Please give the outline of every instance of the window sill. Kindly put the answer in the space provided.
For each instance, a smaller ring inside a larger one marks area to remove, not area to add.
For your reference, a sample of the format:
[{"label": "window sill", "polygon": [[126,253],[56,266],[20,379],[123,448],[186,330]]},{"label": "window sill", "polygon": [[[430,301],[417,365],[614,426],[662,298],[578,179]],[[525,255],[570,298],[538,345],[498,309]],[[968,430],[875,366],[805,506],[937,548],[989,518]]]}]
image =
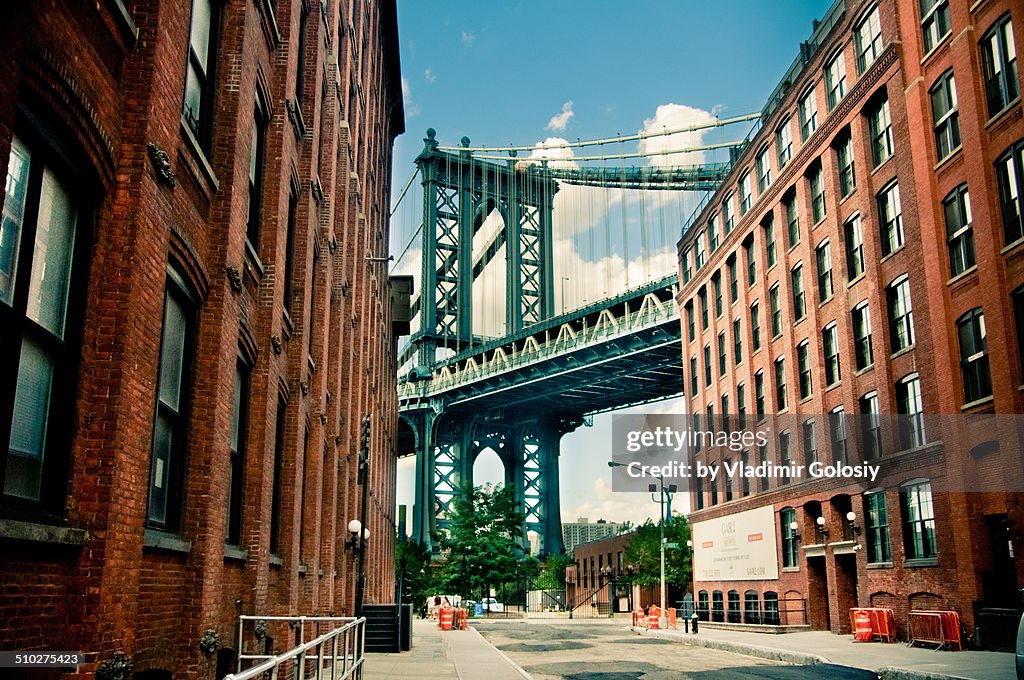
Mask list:
[{"label": "window sill", "polygon": [[919,62],[923,66],[928,62],[932,61],[939,53],[947,50],[951,42],[952,30],[947,30],[947,32],[923,57]]},{"label": "window sill", "polygon": [[1000,251],[1000,255],[1006,255],[1021,248],[1022,245],[1024,245],[1024,236],[1006,245]]},{"label": "window sill", "polygon": [[834,300],[834,294],[832,294],[825,298],[820,300],[821,301],[817,304],[819,309],[826,305],[828,303]]},{"label": "window sill", "polygon": [[270,554],[268,562],[270,566],[279,568],[283,566],[284,563],[282,557],[274,554]]},{"label": "window sill", "polygon": [[853,187],[847,194],[840,197],[840,207],[851,197],[856,193],[856,187]]},{"label": "window sill", "polygon": [[846,288],[850,289],[862,280],[866,278],[866,274],[863,272],[853,279],[849,280],[846,284]]},{"label": "window sill", "polygon": [[841,380],[839,380],[834,383],[826,386],[824,391],[827,393],[841,387]]},{"label": "window sill", "polygon": [[867,563],[866,568],[870,570],[886,569],[890,569],[894,567],[894,564],[890,561],[888,562]]},{"label": "window sill", "polygon": [[916,344],[912,344],[908,346],[895,352],[890,355],[890,360],[896,359],[898,357],[902,356],[911,352],[916,348]]},{"label": "window sill", "polygon": [[919,568],[936,567],[939,565],[939,561],[937,557],[931,557],[927,558],[909,558],[904,561],[904,568]]},{"label": "window sill", "polygon": [[192,542],[182,539],[178,536],[158,530],[146,529],[144,533],[144,539],[143,544],[144,548],[161,551],[184,554],[189,554],[192,547]]},{"label": "window sill", "polygon": [[253,245],[248,238],[246,238],[244,247],[246,259],[246,273],[250,274],[258,286],[263,279],[265,272],[265,268],[258,253]]},{"label": "window sill", "polygon": [[960,410],[964,412],[976,410],[980,407],[994,403],[994,395],[990,395],[967,403],[962,406]]},{"label": "window sill", "polygon": [[240,549],[236,546],[225,544],[224,549],[224,557],[225,561],[229,561],[246,562],[248,559],[248,551]]},{"label": "window sill", "polygon": [[814,400],[813,399],[813,394],[806,397],[800,399],[799,405],[803,405],[809,403]]},{"label": "window sill", "polygon": [[0,540],[19,541],[57,545],[79,547],[83,545],[87,536],[87,532],[81,529],[5,519],[0,519]]},{"label": "window sill", "polygon": [[963,148],[961,143],[961,145],[951,150],[946,156],[939,160],[933,168],[933,172],[937,174],[943,174],[959,161],[962,160],[963,156],[962,150]]},{"label": "window sill", "polygon": [[204,181],[208,188],[211,195],[219,189],[219,182],[208,159],[184,118],[182,118],[179,125],[182,136],[188,148],[190,158],[194,163],[186,164],[199,181]]},{"label": "window sill", "polygon": [[970,280],[976,280],[978,269],[976,264],[946,281],[948,286],[953,287],[954,290],[965,284]]},{"label": "window sill", "polygon": [[874,366],[873,363],[861,369],[856,370],[854,374],[855,377],[859,377],[873,370]]},{"label": "window sill", "polygon": [[905,243],[900,245],[895,249],[881,258],[879,262],[883,264],[892,259],[902,252],[905,247]]},{"label": "window sill", "polygon": [[798,566],[794,566],[796,567],[782,567],[782,572],[785,573],[799,573],[800,570]]},{"label": "window sill", "polygon": [[895,155],[895,150],[883,160],[873,167],[870,174],[873,176],[885,167],[892,159]]},{"label": "window sill", "polygon": [[1021,99],[1018,94],[1018,97],[1011,101],[1005,106],[990,117],[988,121],[984,124],[985,129],[991,132],[990,128],[997,126],[1013,112],[1019,112]]}]

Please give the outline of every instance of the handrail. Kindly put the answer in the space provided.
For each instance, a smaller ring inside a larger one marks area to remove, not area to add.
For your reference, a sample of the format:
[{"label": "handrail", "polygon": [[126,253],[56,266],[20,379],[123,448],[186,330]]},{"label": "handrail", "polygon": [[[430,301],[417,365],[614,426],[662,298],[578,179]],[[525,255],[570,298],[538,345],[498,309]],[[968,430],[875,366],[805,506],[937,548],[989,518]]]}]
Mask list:
[{"label": "handrail", "polygon": [[[269,672],[269,680],[277,680],[281,666],[294,659],[298,669],[302,669],[308,652],[315,649],[316,666],[315,679],[322,680],[325,676],[335,680],[357,677],[363,663],[365,644],[365,617],[353,618],[332,617],[242,616],[240,620],[240,629],[245,620],[286,621],[346,621],[343,625],[283,653],[275,656],[253,655],[239,654],[239,664],[245,659],[266,659],[253,667],[225,676],[224,680],[250,680]],[[330,656],[325,655],[325,646],[333,640]],[[324,673],[324,660],[331,661],[329,673]],[[342,643],[342,656],[339,657],[339,638]],[[305,673],[297,673],[296,677],[305,678]],[[343,666],[339,671],[338,666],[339,658]]]}]

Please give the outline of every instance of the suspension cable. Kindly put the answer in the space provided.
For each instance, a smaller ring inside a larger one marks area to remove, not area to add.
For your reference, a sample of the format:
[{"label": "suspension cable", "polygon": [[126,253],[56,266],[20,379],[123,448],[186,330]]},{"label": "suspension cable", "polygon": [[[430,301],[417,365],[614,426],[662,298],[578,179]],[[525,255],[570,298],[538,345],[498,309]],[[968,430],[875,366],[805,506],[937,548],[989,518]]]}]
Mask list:
[{"label": "suspension cable", "polygon": [[413,172],[408,181],[405,185],[395,204],[391,209],[388,216],[390,217],[394,215],[412,184],[416,177],[419,171],[419,167],[416,167]]},{"label": "suspension cable", "polygon": [[[680,149],[668,149],[659,151],[587,156],[575,156],[564,158],[555,158],[543,156],[538,156],[518,159],[526,163],[543,160],[552,161],[585,161],[608,160],[635,158],[643,158],[687,153],[699,151],[706,151],[732,147],[738,147],[744,144],[743,140],[719,143],[694,147],[687,147]],[[492,160],[507,161],[511,158],[507,156],[473,156],[479,160]],[[544,147],[533,150],[542,151],[555,147]]]},{"label": "suspension cable", "polygon": [[525,146],[478,147],[444,146],[437,147],[441,151],[474,152],[492,152],[531,151],[539,149],[561,149],[620,143],[701,130],[758,119],[762,115],[758,112],[738,116],[726,119],[717,119],[713,121],[675,129],[650,132],[642,132],[632,135],[618,136],[609,138],[571,142],[567,142],[539,147],[535,145]]}]

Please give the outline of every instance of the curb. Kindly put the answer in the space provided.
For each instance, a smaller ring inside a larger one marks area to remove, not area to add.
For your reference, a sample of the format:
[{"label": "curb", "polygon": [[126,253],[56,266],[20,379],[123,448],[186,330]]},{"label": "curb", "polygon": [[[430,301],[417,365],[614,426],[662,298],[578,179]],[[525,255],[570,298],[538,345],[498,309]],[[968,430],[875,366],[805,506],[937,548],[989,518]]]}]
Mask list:
[{"label": "curb", "polygon": [[961,676],[957,676],[918,671],[896,667],[887,667],[880,668],[878,672],[882,680],[970,680]]},{"label": "curb", "polygon": [[468,629],[472,631],[480,640],[488,646],[495,652],[526,680],[535,680],[532,676],[503,652],[487,640],[477,629],[470,625]]}]

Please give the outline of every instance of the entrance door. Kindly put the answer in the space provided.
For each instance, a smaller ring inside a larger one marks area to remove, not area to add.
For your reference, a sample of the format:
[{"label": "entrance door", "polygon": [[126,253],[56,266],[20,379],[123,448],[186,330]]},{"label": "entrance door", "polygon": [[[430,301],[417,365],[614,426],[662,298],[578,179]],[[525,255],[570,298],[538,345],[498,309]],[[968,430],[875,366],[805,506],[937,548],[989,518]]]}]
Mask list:
[{"label": "entrance door", "polygon": [[838,633],[845,634],[852,632],[851,623],[847,614],[850,609],[857,607],[857,566],[855,553],[835,555],[836,569],[836,598],[838,609]]},{"label": "entrance door", "polygon": [[831,630],[830,618],[829,596],[825,556],[814,556],[807,559],[808,571],[808,622],[813,630]]}]

